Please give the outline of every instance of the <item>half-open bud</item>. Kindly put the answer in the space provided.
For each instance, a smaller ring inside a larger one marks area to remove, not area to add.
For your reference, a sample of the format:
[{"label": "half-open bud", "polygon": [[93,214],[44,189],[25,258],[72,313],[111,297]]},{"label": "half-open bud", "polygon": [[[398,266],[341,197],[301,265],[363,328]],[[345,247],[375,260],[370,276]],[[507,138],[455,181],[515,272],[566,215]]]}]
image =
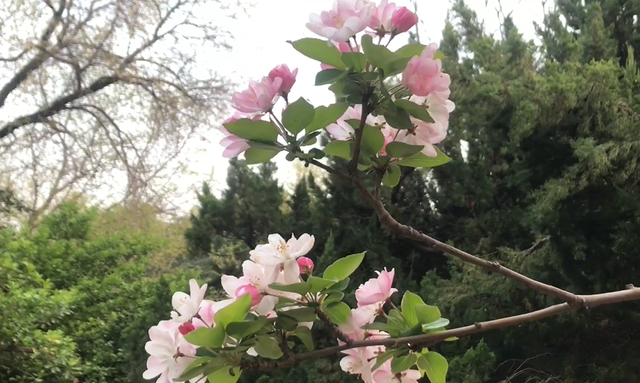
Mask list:
[{"label": "half-open bud", "polygon": [[313,262],[310,258],[306,257],[300,257],[296,259],[299,267],[300,273],[300,274],[304,274],[311,275],[314,267],[314,263]]},{"label": "half-open bud", "polygon": [[257,305],[261,302],[263,297],[259,290],[255,286],[251,285],[243,285],[238,288],[235,292],[236,298],[239,298],[247,294],[251,295],[251,305],[252,307]]}]

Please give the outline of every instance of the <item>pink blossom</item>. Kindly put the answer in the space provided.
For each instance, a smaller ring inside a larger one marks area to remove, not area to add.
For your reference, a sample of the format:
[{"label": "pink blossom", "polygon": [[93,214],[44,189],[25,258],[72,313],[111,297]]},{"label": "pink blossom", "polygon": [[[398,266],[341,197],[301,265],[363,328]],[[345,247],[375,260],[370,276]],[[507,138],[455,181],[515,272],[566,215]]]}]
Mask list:
[{"label": "pink blossom", "polygon": [[405,7],[401,7],[394,12],[391,19],[391,25],[394,34],[405,33],[418,23],[418,16]]},{"label": "pink blossom", "polygon": [[190,291],[190,295],[183,292],[175,292],[172,298],[172,304],[173,310],[171,314],[172,319],[178,323],[183,323],[189,321],[198,314],[199,309],[207,289],[207,284],[203,284],[200,288],[194,279],[189,280]]},{"label": "pink blossom", "polygon": [[[348,107],[344,114],[334,123],[329,125],[325,128],[332,139],[342,141],[349,141],[354,139],[355,135],[355,131],[351,125],[346,121],[351,120],[360,120],[362,115],[362,104],[357,104],[352,107]],[[382,125],[385,123],[383,116],[374,116],[370,114],[366,118],[366,123],[371,126]]]},{"label": "pink blossom", "polygon": [[[239,137],[234,135],[227,130],[224,126],[219,127],[219,129],[225,136],[219,143],[225,148],[223,152],[223,158],[231,158],[236,157],[250,148],[250,146],[247,141]],[[226,120],[225,123],[230,122],[235,122],[231,117],[230,119]]]},{"label": "pink blossom", "polygon": [[314,264],[312,260],[310,258],[306,257],[301,257],[297,259],[297,263],[299,267],[300,273],[301,274],[306,274],[311,275],[312,272],[314,268]]},{"label": "pink blossom", "polygon": [[271,80],[275,82],[275,79],[278,78],[282,79],[282,81],[278,93],[285,95],[289,93],[296,81],[296,77],[298,72],[297,68],[291,71],[286,64],[280,64],[270,71],[268,76]]},{"label": "pink blossom", "polygon": [[[352,47],[346,42],[338,42],[340,43],[333,42],[333,44],[337,47],[339,51],[343,53],[352,52],[356,52],[360,51],[357,49],[353,49],[352,51]],[[336,68],[332,66],[327,64],[321,63],[320,66],[322,70],[331,69]]]},{"label": "pink blossom", "polygon": [[196,347],[188,343],[180,333],[179,328],[181,325],[173,321],[162,321],[157,325],[152,327],[149,331],[149,336],[150,340],[145,344],[145,349],[149,355],[147,362],[147,369],[143,374],[143,378],[149,380],[158,377],[157,383],[172,383],[175,378],[179,377],[192,362],[196,354]]},{"label": "pink blossom", "polygon": [[421,373],[417,370],[410,369],[402,372],[398,374],[393,374],[391,371],[391,364],[392,358],[381,365],[373,374],[373,383],[418,383],[418,381],[421,377]]},{"label": "pink blossom", "polygon": [[266,267],[271,266],[271,267],[278,266],[283,270],[285,284],[295,283],[299,281],[299,268],[296,259],[307,254],[312,249],[315,240],[314,237],[308,234],[304,234],[297,238],[293,235],[287,242],[279,234],[272,234],[268,236],[268,244],[262,244],[257,246],[254,250],[250,251],[250,259],[256,263]]},{"label": "pink blossom", "polygon": [[402,85],[414,94],[418,96],[426,96],[433,92],[438,92],[445,91],[449,88],[450,80],[442,72],[442,64],[441,60],[435,58],[435,54],[436,44],[430,44],[422,53],[420,56],[415,56],[410,59],[402,75]]},{"label": "pink blossom", "polygon": [[239,298],[247,294],[249,294],[251,298],[251,307],[258,305],[262,300],[263,296],[257,288],[252,285],[244,285],[235,290],[235,297]]},{"label": "pink blossom", "polygon": [[374,304],[360,307],[351,310],[351,312],[347,322],[338,326],[339,330],[348,336],[351,340],[364,340],[367,332],[362,327],[373,322],[378,312],[379,306]]},{"label": "pink blossom", "polygon": [[210,300],[203,300],[200,306],[200,308],[197,316],[193,318],[192,323],[196,329],[203,327],[213,327],[214,323],[214,318],[215,312],[214,308],[217,303]]},{"label": "pink blossom", "polygon": [[245,113],[252,114],[256,113],[261,114],[269,111],[277,101],[280,95],[283,79],[279,77],[271,78],[265,77],[259,82],[251,81],[247,90],[235,93],[232,97],[233,107],[240,112]]},{"label": "pink blossom", "polygon": [[384,141],[382,149],[380,151],[380,155],[385,156],[387,155],[386,150],[387,145],[395,140],[397,135],[399,134],[398,130],[391,127],[385,125],[382,129],[381,131],[383,135]]},{"label": "pink blossom", "polygon": [[365,348],[359,348],[342,351],[346,356],[341,359],[340,364],[341,369],[347,373],[361,375],[362,380],[366,383],[373,383],[372,373],[372,369],[375,363],[373,351],[369,346]]},{"label": "pink blossom", "polygon": [[341,0],[335,0],[331,11],[323,11],[320,15],[314,14],[310,14],[310,21],[306,25],[308,29],[317,34],[328,39],[329,41],[344,42],[348,41],[351,37],[362,31],[367,27],[371,20],[373,11],[373,4],[367,1]]},{"label": "pink blossom", "polygon": [[386,268],[381,272],[375,272],[378,274],[378,278],[372,278],[364,284],[360,285],[355,293],[356,299],[358,302],[358,307],[370,305],[386,301],[393,293],[397,292],[397,289],[391,287],[394,279],[394,269],[387,271]]},{"label": "pink blossom", "polygon": [[371,29],[375,30],[378,36],[383,36],[387,34],[392,32],[392,17],[396,11],[397,7],[396,3],[388,3],[388,0],[382,0],[374,9],[371,21],[369,25]]}]

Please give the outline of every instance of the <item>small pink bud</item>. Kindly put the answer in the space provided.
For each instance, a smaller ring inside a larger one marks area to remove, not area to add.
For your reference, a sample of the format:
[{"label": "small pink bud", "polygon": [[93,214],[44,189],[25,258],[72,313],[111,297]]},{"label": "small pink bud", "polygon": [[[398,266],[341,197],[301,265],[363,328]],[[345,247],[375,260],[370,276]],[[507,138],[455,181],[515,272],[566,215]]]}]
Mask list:
[{"label": "small pink bud", "polygon": [[184,336],[188,334],[196,329],[194,325],[193,324],[189,322],[186,322],[181,325],[180,325],[178,329],[180,333]]},{"label": "small pink bud", "polygon": [[251,285],[243,285],[238,288],[235,292],[236,298],[240,298],[246,294],[250,294],[251,298],[251,307],[255,306],[261,302],[263,297],[259,290],[255,286]]},{"label": "small pink bud", "polygon": [[405,7],[401,7],[394,12],[391,19],[391,26],[395,34],[406,32],[418,23],[418,16]]},{"label": "small pink bud", "polygon": [[292,88],[295,83],[298,70],[297,68],[291,71],[286,64],[280,64],[270,71],[268,76],[271,80],[275,80],[277,78],[281,78],[282,82],[279,89],[279,93],[284,93],[286,94],[290,92]]},{"label": "small pink bud", "polygon": [[313,270],[314,266],[313,262],[310,258],[306,257],[300,257],[297,259],[298,267],[299,265],[300,274],[311,274]]}]

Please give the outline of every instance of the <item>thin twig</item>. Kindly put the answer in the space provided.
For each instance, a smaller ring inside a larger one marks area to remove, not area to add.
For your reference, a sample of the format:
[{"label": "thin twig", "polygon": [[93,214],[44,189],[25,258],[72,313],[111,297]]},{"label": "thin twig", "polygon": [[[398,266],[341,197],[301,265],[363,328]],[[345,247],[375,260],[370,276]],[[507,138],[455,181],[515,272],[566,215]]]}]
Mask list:
[{"label": "thin twig", "polygon": [[[271,371],[278,369],[291,367],[304,361],[328,357],[348,349],[376,346],[398,347],[404,345],[432,345],[449,338],[466,336],[477,333],[513,326],[544,319],[553,316],[577,310],[577,307],[568,303],[562,303],[539,310],[523,314],[498,319],[434,333],[398,338],[389,338],[359,341],[355,341],[351,343],[296,355],[289,359],[278,362],[267,362],[255,360],[244,360],[240,368],[248,370]],[[585,305],[590,308],[640,299],[640,289],[629,285],[626,290],[599,294],[577,296]]]},{"label": "thin twig", "polygon": [[316,307],[315,312],[318,317],[325,325],[334,336],[339,340],[348,345],[354,343],[347,335],[337,328],[335,324],[331,321],[323,311]]},{"label": "thin twig", "polygon": [[349,164],[349,171],[352,176],[356,179],[358,178],[358,172],[357,168],[358,160],[360,155],[362,138],[367,117],[369,113],[368,101],[368,97],[363,97],[362,112],[360,120],[358,129],[356,131],[355,139],[353,149],[353,153],[351,161]]}]

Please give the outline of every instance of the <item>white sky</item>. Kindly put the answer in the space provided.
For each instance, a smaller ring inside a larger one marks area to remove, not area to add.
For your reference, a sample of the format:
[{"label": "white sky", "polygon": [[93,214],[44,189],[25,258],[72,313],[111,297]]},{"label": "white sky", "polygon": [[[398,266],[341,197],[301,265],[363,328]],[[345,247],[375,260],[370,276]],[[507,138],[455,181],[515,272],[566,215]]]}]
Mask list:
[{"label": "white sky", "polygon": [[[238,80],[242,84],[246,84],[250,80],[259,80],[278,64],[285,63],[292,69],[299,68],[298,77],[291,96],[294,100],[301,96],[304,97],[314,105],[326,105],[333,102],[333,94],[324,87],[313,86],[315,75],[320,69],[318,63],[299,54],[285,41],[308,37],[318,37],[305,28],[309,14],[331,9],[334,0],[254,0],[255,7],[249,10],[249,14],[230,21],[228,27],[234,36],[233,52],[211,60],[221,73]],[[193,184],[200,184],[204,178],[212,174],[211,187],[218,191],[224,189],[228,161],[221,156],[222,148],[217,143],[223,136],[217,131],[212,133],[211,142],[203,154],[193,159],[191,170],[202,175],[184,181]],[[421,0],[418,11],[422,21],[420,37],[423,42],[439,42],[450,2],[446,0]],[[516,24],[528,39],[534,38],[533,20],[542,21],[543,10],[541,0],[502,0],[502,7],[505,14],[511,12]],[[499,33],[499,24],[496,12],[498,0],[467,0],[467,4],[471,6],[485,22],[488,31]],[[295,172],[291,162],[285,161],[283,153],[275,157],[278,165],[278,178],[286,185],[290,184],[293,177],[287,176]],[[396,48],[406,43],[408,35],[396,37]],[[394,0],[396,4],[414,9],[409,0]]]}]

